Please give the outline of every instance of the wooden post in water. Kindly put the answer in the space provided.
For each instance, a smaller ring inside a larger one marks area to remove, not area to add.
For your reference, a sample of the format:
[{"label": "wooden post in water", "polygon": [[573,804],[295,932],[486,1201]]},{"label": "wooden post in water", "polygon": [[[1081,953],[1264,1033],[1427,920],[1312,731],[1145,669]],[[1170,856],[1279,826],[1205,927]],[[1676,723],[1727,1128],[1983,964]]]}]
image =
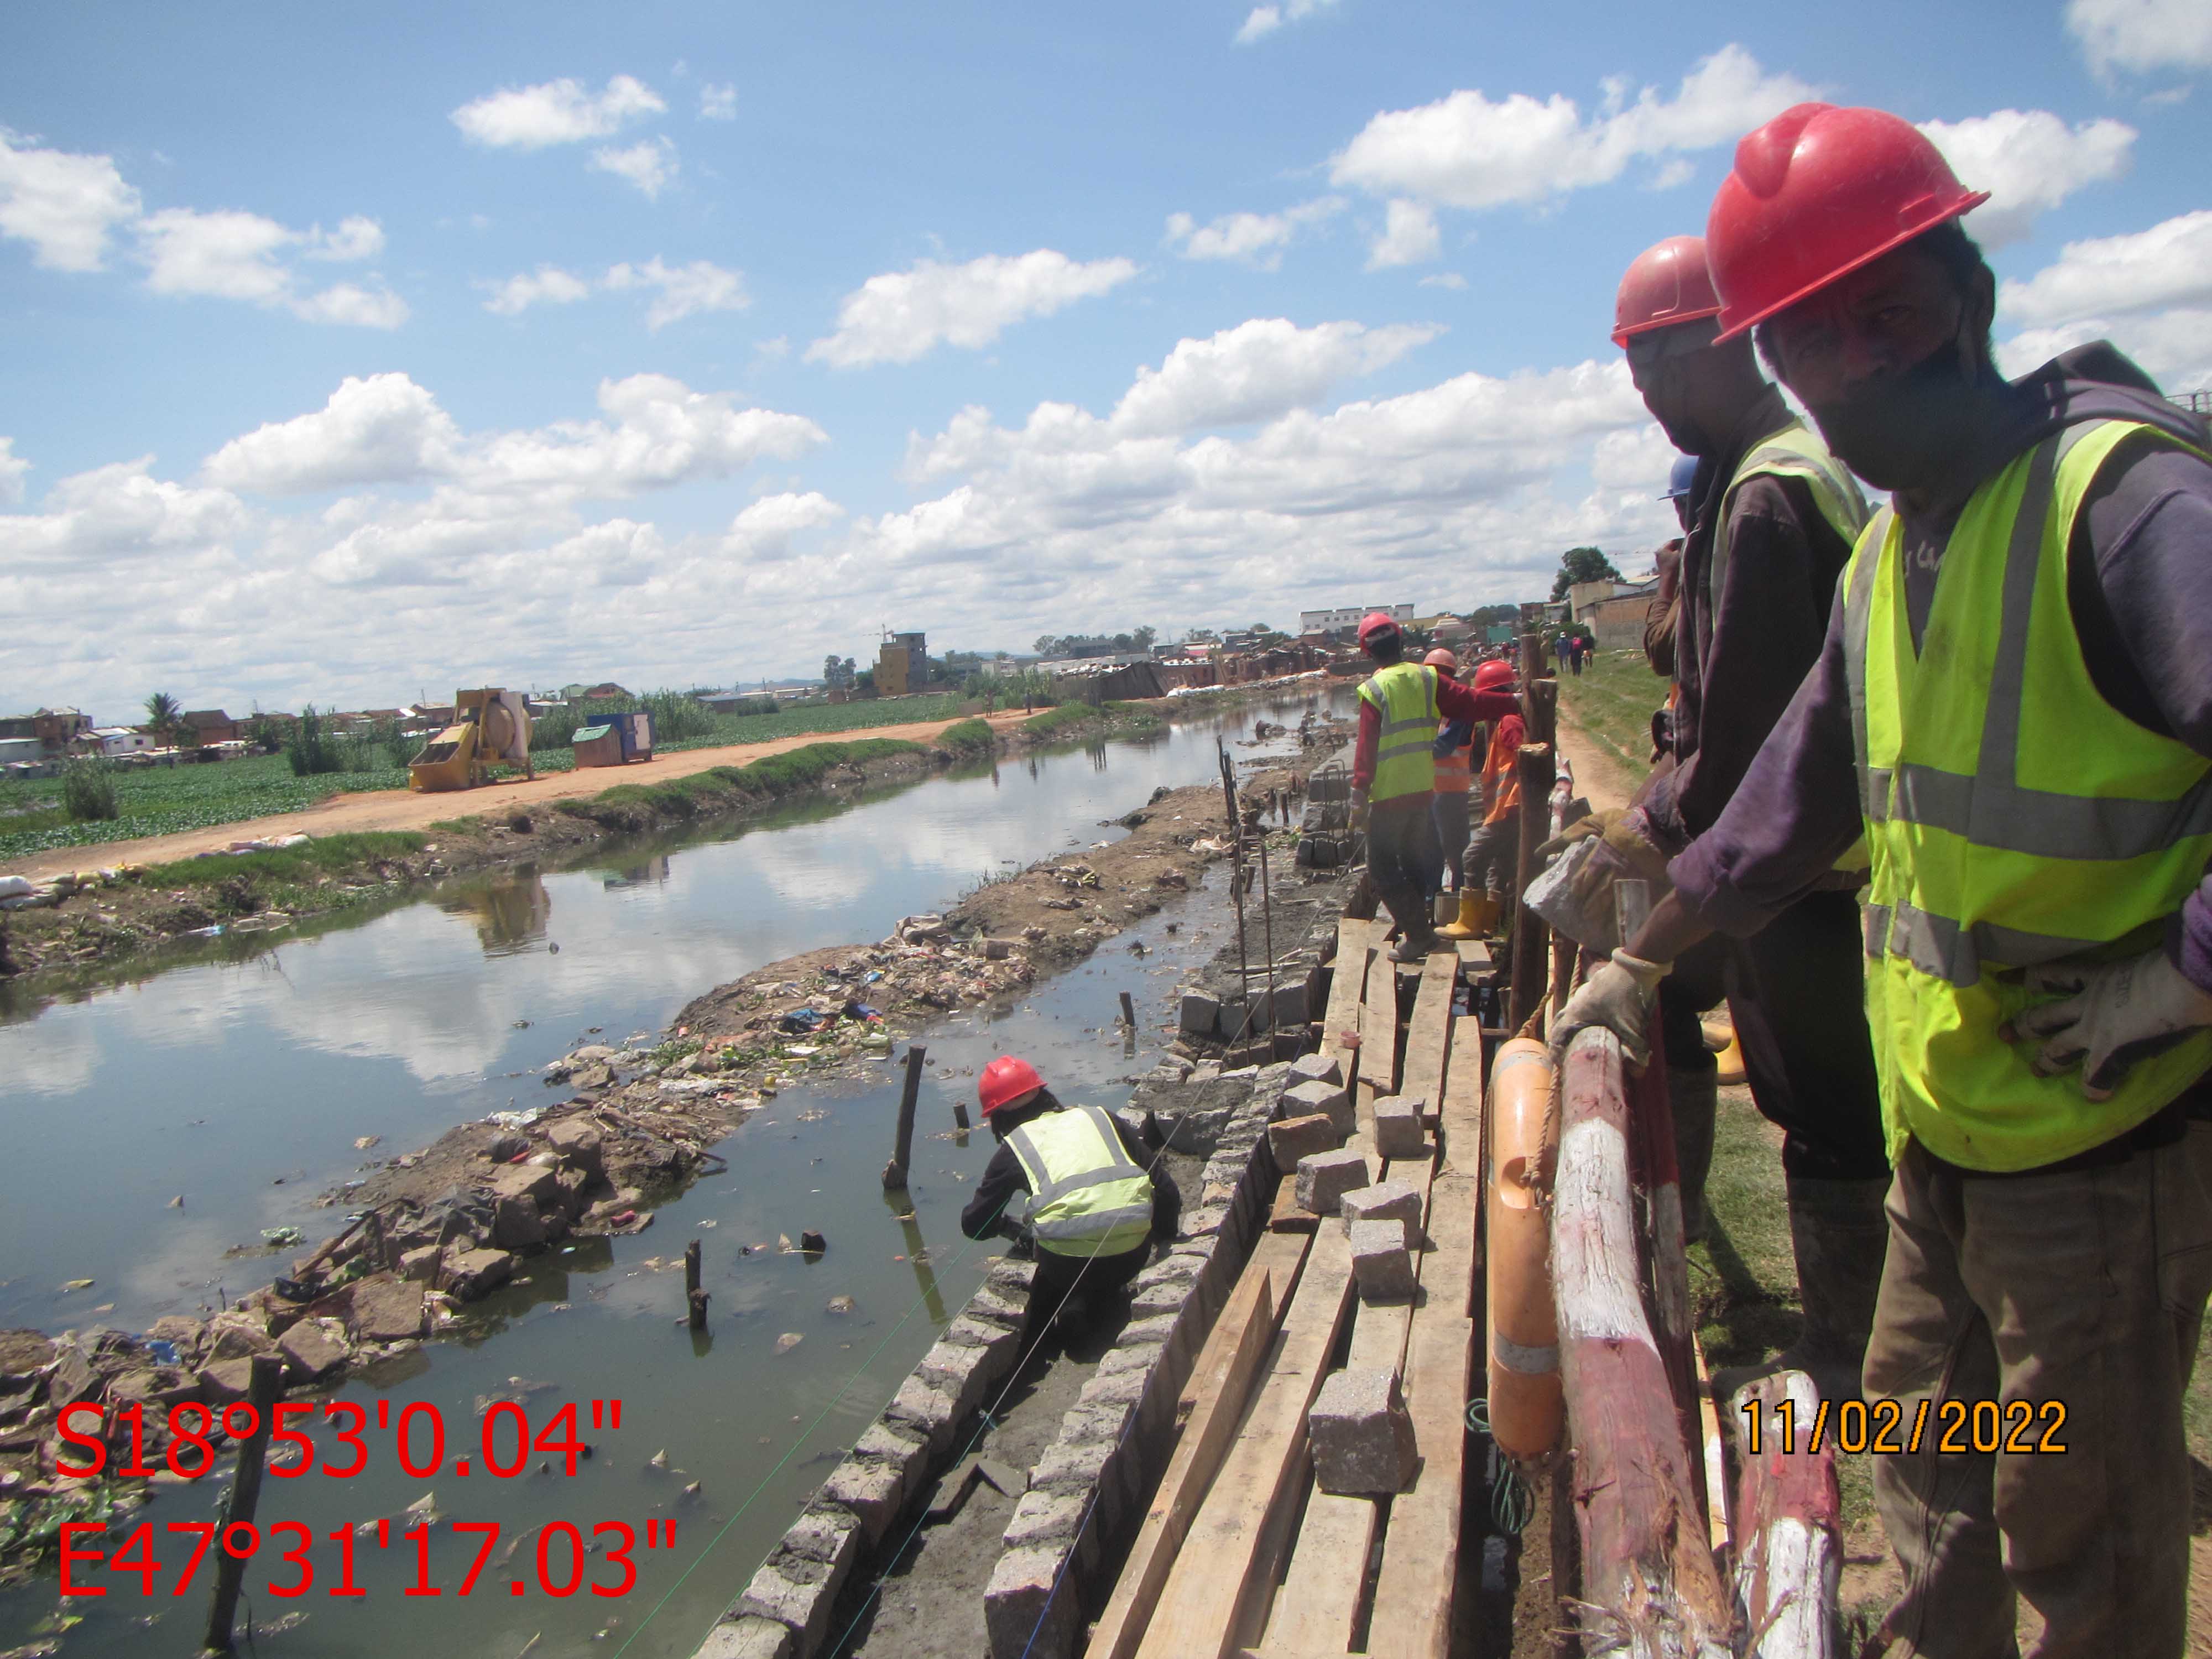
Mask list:
[{"label": "wooden post in water", "polygon": [[278,1356],[258,1356],[252,1362],[247,1401],[254,1413],[254,1429],[240,1445],[238,1464],[215,1541],[218,1548],[217,1570],[204,1645],[206,1650],[227,1654],[233,1650],[232,1632],[246,1561],[253,1553],[235,1556],[220,1547],[232,1526],[253,1522],[276,1407],[281,1395],[285,1361]]},{"label": "wooden post in water", "polygon": [[919,1089],[927,1052],[921,1044],[910,1045],[906,1056],[906,1070],[898,1115],[894,1156],[882,1175],[885,1189],[902,1188],[906,1183]]},{"label": "wooden post in water", "polygon": [[687,1306],[690,1328],[696,1331],[705,1329],[709,1294],[702,1288],[702,1248],[699,1241],[694,1240],[686,1244],[684,1251],[684,1270]]},{"label": "wooden post in water", "polygon": [[1133,1031],[1136,1023],[1131,994],[1125,989],[1119,995],[1121,1021]]}]

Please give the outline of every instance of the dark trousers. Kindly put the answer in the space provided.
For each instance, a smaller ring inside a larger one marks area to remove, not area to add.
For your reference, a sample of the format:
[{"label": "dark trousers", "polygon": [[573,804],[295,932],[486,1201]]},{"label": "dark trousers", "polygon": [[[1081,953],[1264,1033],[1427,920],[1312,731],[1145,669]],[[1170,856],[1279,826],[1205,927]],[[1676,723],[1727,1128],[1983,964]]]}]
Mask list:
[{"label": "dark trousers", "polygon": [[1032,1328],[1042,1329],[1042,1322],[1048,1321],[1072,1292],[1096,1305],[1102,1297],[1123,1288],[1146,1266],[1152,1255],[1149,1243],[1118,1255],[1082,1258],[1038,1249],[1029,1304]]},{"label": "dark trousers", "polygon": [[1371,808],[1367,835],[1367,861],[1376,889],[1403,934],[1419,938],[1433,927],[1431,902],[1440,884],[1443,860],[1428,794],[1419,794],[1376,803]]},{"label": "dark trousers", "polygon": [[1464,888],[1463,866],[1469,830],[1469,797],[1466,791],[1440,791],[1433,797],[1432,813],[1443,870],[1450,875],[1455,891]]},{"label": "dark trousers", "polygon": [[1668,1065],[1687,1070],[1708,1069],[1715,1063],[1703,1044],[1698,1016],[1727,999],[1742,1051],[1747,1082],[1759,1113],[1784,1131],[1784,1166],[1786,1175],[1820,1180],[1865,1180],[1888,1176],[1875,1070],[1863,1011],[1863,948],[1859,908],[1853,893],[1815,892],[1783,912],[1759,934],[1742,939],[1716,937],[1683,955],[1660,988],[1660,1011]]},{"label": "dark trousers", "polygon": [[1464,855],[1464,878],[1468,887],[1482,889],[1502,898],[1509,898],[1516,892],[1520,817],[1515,809],[1496,821],[1476,826]]}]

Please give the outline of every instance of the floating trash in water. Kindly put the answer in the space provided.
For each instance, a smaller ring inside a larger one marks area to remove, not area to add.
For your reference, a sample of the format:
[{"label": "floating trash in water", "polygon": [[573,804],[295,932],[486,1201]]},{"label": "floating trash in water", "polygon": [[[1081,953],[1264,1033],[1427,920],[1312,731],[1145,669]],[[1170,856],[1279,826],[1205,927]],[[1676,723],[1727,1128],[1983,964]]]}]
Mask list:
[{"label": "floating trash in water", "polygon": [[273,1247],[286,1248],[296,1246],[302,1242],[302,1234],[298,1227],[287,1224],[261,1230],[260,1235],[264,1242]]},{"label": "floating trash in water", "polygon": [[779,1354],[787,1352],[800,1344],[804,1339],[802,1334],[787,1332],[779,1336],[775,1345],[775,1351]]}]

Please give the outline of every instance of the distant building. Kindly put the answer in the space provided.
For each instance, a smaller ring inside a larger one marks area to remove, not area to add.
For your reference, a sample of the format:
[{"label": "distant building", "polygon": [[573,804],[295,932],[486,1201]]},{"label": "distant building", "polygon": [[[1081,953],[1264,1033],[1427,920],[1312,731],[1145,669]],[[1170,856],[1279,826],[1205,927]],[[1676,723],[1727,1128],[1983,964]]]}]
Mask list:
[{"label": "distant building", "polygon": [[235,741],[244,738],[244,731],[222,709],[187,711],[180,716],[180,724],[191,733],[191,741],[200,747],[211,747],[222,743]]},{"label": "distant building", "polygon": [[1570,596],[1590,590],[1587,597],[1570,599],[1573,621],[1588,625],[1601,649],[1635,649],[1643,647],[1650,607],[1657,592],[1656,576],[1641,583],[1612,582],[1577,584]]},{"label": "distant building", "polygon": [[110,757],[149,750],[155,746],[154,739],[149,733],[133,727],[94,728],[88,736],[98,744],[99,754]]},{"label": "distant building", "polygon": [[34,732],[49,757],[65,755],[92,732],[94,723],[90,718],[74,708],[64,706],[52,708],[41,708],[31,717]]},{"label": "distant building", "polygon": [[921,632],[894,633],[881,644],[875,670],[875,685],[879,696],[904,696],[925,689],[927,679],[927,661],[925,634]]},{"label": "distant building", "polygon": [[0,736],[0,765],[41,763],[46,757],[44,744],[35,735],[25,736]]},{"label": "distant building", "polygon": [[1300,616],[1300,634],[1355,633],[1361,620],[1370,612],[1380,611],[1402,624],[1410,625],[1414,620],[1414,607],[1411,604],[1380,605],[1331,610],[1301,611]]}]

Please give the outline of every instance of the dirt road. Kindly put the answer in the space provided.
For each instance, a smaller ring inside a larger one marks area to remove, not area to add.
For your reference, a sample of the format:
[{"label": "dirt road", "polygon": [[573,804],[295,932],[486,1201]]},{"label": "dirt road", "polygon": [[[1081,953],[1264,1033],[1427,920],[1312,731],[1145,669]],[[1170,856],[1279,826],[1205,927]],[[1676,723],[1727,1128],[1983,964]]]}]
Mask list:
[{"label": "dirt road", "polygon": [[[661,782],[724,765],[743,765],[759,758],[824,741],[894,738],[926,743],[954,721],[938,720],[842,732],[806,734],[755,744],[720,746],[661,754],[653,761],[618,769],[593,769],[540,775],[536,781],[503,782],[465,792],[423,793],[404,789],[342,793],[305,810],[187,831],[63,849],[7,862],[0,872],[35,879],[66,872],[116,863],[159,864],[227,847],[234,842],[300,833],[318,836],[362,831],[424,830],[433,822],[592,795],[619,784]],[[1026,714],[1009,710],[983,717],[1000,732],[1020,726]]]}]

